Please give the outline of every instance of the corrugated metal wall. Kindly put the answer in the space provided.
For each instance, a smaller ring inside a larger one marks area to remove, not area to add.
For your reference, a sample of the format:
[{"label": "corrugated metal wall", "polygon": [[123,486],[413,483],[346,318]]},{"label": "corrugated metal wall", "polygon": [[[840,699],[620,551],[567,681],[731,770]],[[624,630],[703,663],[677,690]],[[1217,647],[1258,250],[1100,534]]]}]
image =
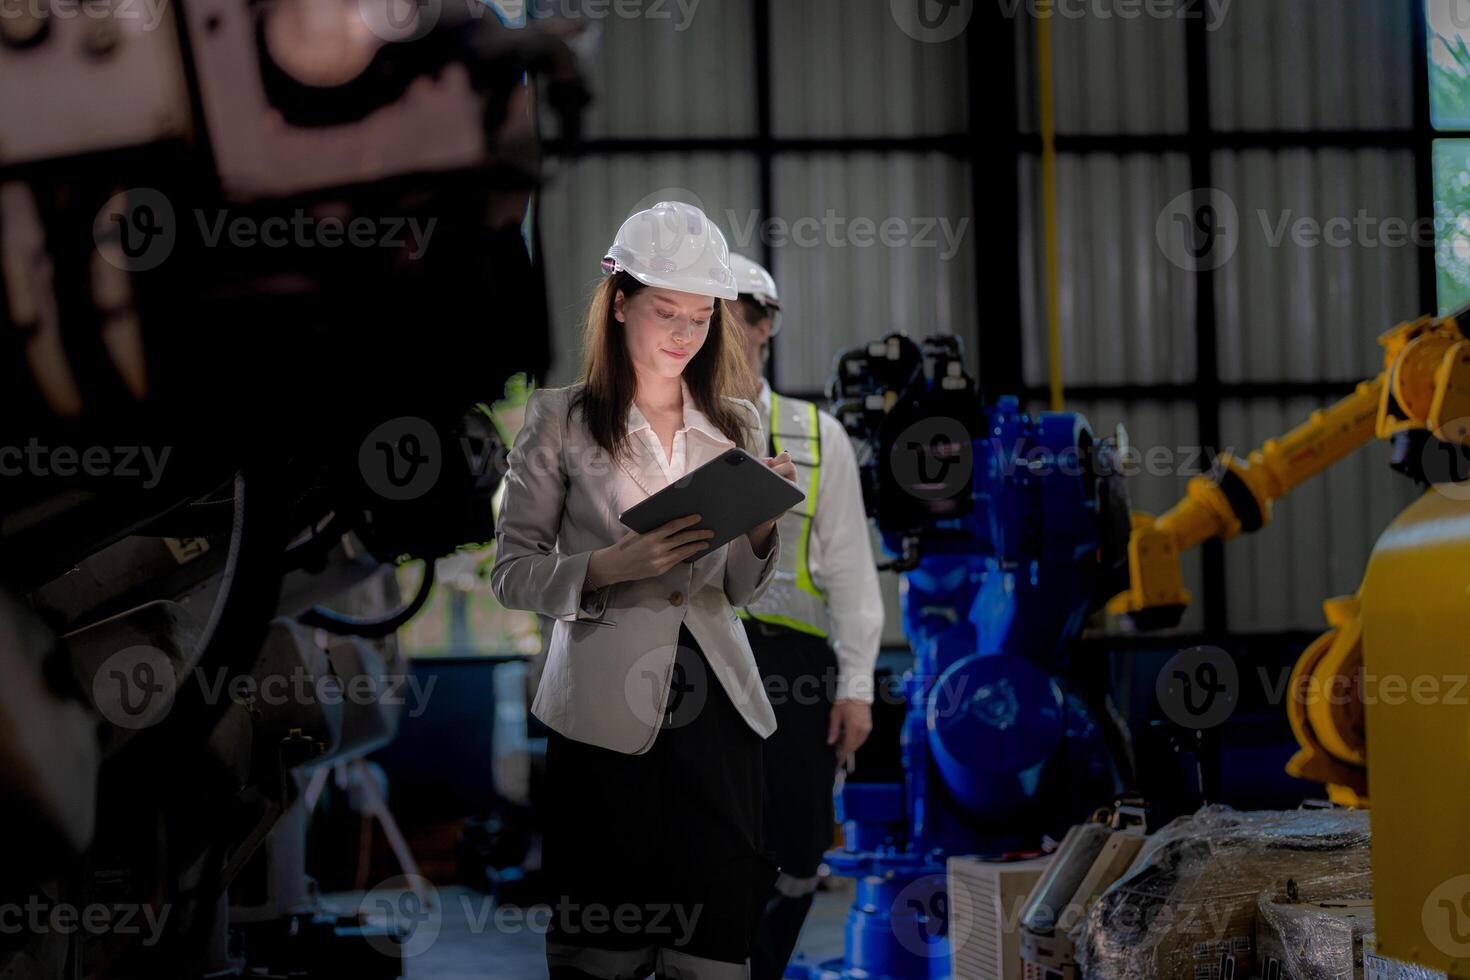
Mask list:
[{"label": "corrugated metal wall", "polygon": [[[1058,239],[1063,373],[1067,384],[1080,385],[1186,382],[1194,378],[1196,296],[1194,275],[1169,262],[1155,240],[1155,221],[1167,202],[1189,189],[1189,167],[1183,153],[1162,154],[1095,154],[1058,157]],[[1041,224],[1040,163],[1036,154],[1025,154],[1020,163],[1025,383],[1043,385],[1047,377],[1044,276],[1044,237]]]},{"label": "corrugated metal wall", "polygon": [[1208,39],[1211,125],[1215,130],[1354,130],[1406,127],[1412,122],[1412,4],[1419,0],[1234,0]]},{"label": "corrugated metal wall", "polygon": [[774,247],[773,273],[782,291],[784,325],[775,349],[776,386],[795,391],[823,389],[837,351],[897,330],[919,337],[934,333],[961,333],[969,346],[970,366],[974,367],[975,280],[974,237],[986,231],[973,222],[968,164],[942,154],[846,154],[782,155],[773,163],[776,214],[786,221],[814,223],[828,219],[826,230]]},{"label": "corrugated metal wall", "polygon": [[[1212,184],[1235,206],[1238,244],[1232,257],[1214,270],[1217,369],[1221,382],[1340,381],[1375,374],[1382,365],[1375,337],[1399,320],[1419,314],[1418,250],[1401,239],[1416,215],[1415,163],[1411,150],[1370,147],[1358,149],[1265,148],[1215,152],[1211,157]],[[1134,386],[1195,381],[1195,273],[1171,264],[1156,241],[1155,224],[1168,201],[1193,187],[1185,140],[1132,151],[1105,149],[1062,154],[1058,163],[1063,366],[1069,385]],[[1404,129],[1412,124],[1413,10],[1398,0],[1236,0],[1226,5],[1177,5],[1206,17],[1210,128],[1216,132]],[[1414,493],[1409,482],[1386,468],[1386,448],[1374,445],[1281,503],[1271,528],[1226,545],[1227,626],[1234,630],[1317,629],[1322,598],[1354,590],[1375,537]],[[1090,5],[1091,15],[1052,18],[1058,134],[1096,136],[1182,134],[1188,131],[1186,29],[1182,18],[1099,16],[1108,5]],[[1045,384],[1046,356],[1038,159],[1024,154],[1021,161],[1024,352],[1027,384]],[[1122,419],[1137,446],[1176,452],[1199,442],[1194,401],[1145,400],[1068,405],[1090,412],[1099,431]],[[1303,420],[1320,398],[1225,400],[1219,415],[1223,447],[1244,451]],[[1021,128],[1036,131],[1035,19],[1022,16],[1017,23]],[[1134,504],[1158,512],[1178,498],[1188,471],[1132,480]],[[1348,242],[1302,246],[1291,239],[1303,218],[1305,233],[1346,217]],[[1199,603],[1197,557],[1187,569]],[[1196,607],[1185,627],[1200,623]]]},{"label": "corrugated metal wall", "polygon": [[[1096,12],[1107,12],[1107,4],[1094,3],[1092,16],[1052,16],[1056,124],[1058,133],[1131,134],[1182,133],[1187,127],[1184,21],[1178,18],[1097,16]],[[1036,47],[1036,19],[1020,15],[1016,19],[1020,131],[1038,132],[1039,107],[1034,58]],[[1084,9],[1079,2],[1060,3],[1057,9],[1075,12]],[[1029,9],[1026,0],[1019,0],[1018,12]],[[1234,0],[1239,4],[1261,0]]]},{"label": "corrugated metal wall", "polygon": [[[602,4],[603,16],[580,19],[595,32],[588,40],[595,53],[588,61],[595,101],[588,109],[584,134],[588,139],[653,137],[668,138],[750,136],[756,132],[757,124],[753,21],[748,1],[705,0],[684,5],[673,3]],[[618,16],[619,9],[641,12],[643,16]],[[588,11],[600,8],[588,2]]]},{"label": "corrugated metal wall", "polygon": [[1417,254],[1405,231],[1415,216],[1414,160],[1410,150],[1304,150],[1224,152],[1213,155],[1214,184],[1234,200],[1241,231],[1234,257],[1216,270],[1219,374],[1226,381],[1350,379],[1377,373],[1383,361],[1375,338],[1395,322],[1418,315]]},{"label": "corrugated metal wall", "polygon": [[771,2],[772,36],[773,132],[783,137],[940,135],[963,132],[967,125],[966,70],[964,41],[939,44],[921,44],[897,28],[888,0],[802,0],[782,2]]}]

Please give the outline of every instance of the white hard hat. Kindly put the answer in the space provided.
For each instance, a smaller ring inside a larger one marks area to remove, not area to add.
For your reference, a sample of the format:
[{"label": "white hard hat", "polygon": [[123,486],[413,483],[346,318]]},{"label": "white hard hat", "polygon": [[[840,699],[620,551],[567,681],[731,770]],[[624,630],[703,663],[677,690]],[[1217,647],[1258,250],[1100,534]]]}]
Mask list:
[{"label": "white hard hat", "polygon": [[774,278],[763,266],[742,255],[732,253],[730,259],[737,290],[741,294],[750,295],[757,301],[770,309],[772,322],[771,332],[773,336],[779,331],[781,306]]},{"label": "white hard hat", "polygon": [[732,300],[737,298],[727,242],[719,229],[713,225],[699,208],[683,202],[660,202],[629,217],[622,225],[602,262],[603,271],[609,274],[624,271],[646,285]]}]

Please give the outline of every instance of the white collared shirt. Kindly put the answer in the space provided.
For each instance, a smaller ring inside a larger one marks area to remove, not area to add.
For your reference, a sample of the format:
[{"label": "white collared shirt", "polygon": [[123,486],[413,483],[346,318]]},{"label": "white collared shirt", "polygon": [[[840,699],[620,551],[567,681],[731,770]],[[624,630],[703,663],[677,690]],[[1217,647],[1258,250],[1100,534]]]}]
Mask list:
[{"label": "white collared shirt", "polygon": [[683,425],[673,436],[671,454],[667,456],[656,432],[635,403],[629,406],[627,429],[629,436],[641,440],[646,449],[652,452],[667,479],[671,483],[684,476],[687,470],[686,434],[692,427],[719,441],[728,441],[728,437],[714,426],[710,421],[696,406],[686,382],[681,382],[683,409]]},{"label": "white collared shirt", "polygon": [[[838,663],[837,698],[873,701],[873,671],[880,648],[884,619],[884,609],[857,465],[851,442],[841,423],[828,413],[818,411],[822,458],[821,470],[807,559],[813,581],[826,597],[830,619],[830,637]],[[759,405],[769,433],[771,388],[762,380]]]}]

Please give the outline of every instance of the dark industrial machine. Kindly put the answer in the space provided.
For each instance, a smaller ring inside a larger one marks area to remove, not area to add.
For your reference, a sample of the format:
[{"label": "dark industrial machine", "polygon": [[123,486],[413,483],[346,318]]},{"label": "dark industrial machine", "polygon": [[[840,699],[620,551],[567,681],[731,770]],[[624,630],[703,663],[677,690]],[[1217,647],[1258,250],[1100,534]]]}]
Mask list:
[{"label": "dark industrial machine", "polygon": [[6,977],[399,976],[392,940],[373,942],[371,922],[324,915],[302,882],[303,796],[320,766],[359,756],[393,737],[405,670],[391,636],[428,596],[432,572],[413,598],[399,596],[392,567],[489,539],[502,451],[485,411],[514,372],[544,373],[549,357],[544,281],[536,261],[534,209],[543,121],[573,139],[587,92],[561,24],[504,20],[493,4],[220,0],[144,5],[105,1],[94,6],[33,4],[0,22],[0,636],[0,791],[8,830],[0,863],[0,904],[34,911],[43,928],[0,934],[0,974]]}]

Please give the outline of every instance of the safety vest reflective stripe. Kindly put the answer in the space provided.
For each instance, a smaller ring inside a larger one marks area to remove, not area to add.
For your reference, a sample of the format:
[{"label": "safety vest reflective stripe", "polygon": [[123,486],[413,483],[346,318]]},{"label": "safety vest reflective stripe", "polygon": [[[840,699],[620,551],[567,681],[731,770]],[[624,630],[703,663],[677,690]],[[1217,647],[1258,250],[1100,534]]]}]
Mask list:
[{"label": "safety vest reflective stripe", "polygon": [[829,614],[824,593],[816,586],[810,571],[810,541],[820,480],[821,446],[818,410],[814,403],[778,396],[772,391],[769,425],[775,453],[789,452],[797,469],[798,483],[806,494],[803,502],[782,516],[777,524],[784,546],[772,582],[763,596],[741,613],[756,619],[825,638],[829,631]]}]

